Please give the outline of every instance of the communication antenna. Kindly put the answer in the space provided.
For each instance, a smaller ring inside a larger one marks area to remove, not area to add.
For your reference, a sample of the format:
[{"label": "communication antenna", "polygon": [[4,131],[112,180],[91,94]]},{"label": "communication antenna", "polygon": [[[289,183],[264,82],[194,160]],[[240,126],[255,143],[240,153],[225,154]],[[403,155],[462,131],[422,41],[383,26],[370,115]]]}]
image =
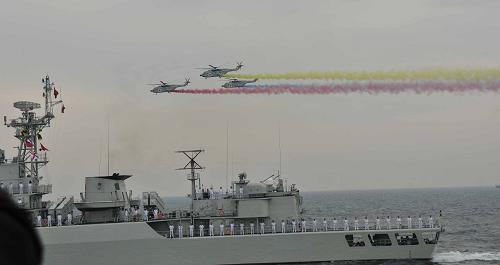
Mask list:
[{"label": "communication antenna", "polygon": [[107,137],[107,174],[109,177],[109,168],[110,163],[109,159],[110,155],[109,157],[110,151],[109,153],[110,147],[109,133],[110,129],[110,121],[108,116]]},{"label": "communication antenna", "polygon": [[228,181],[229,163],[229,121],[227,121],[226,136],[226,171],[225,188],[227,192],[228,189]]},{"label": "communication antenna", "polygon": [[181,153],[185,155],[189,160],[189,161],[183,168],[179,168],[176,170],[190,170],[191,172],[187,175],[187,179],[192,182],[191,183],[191,203],[190,207],[191,215],[191,224],[194,224],[194,202],[196,195],[196,180],[200,180],[200,176],[198,172],[197,174],[195,171],[204,169],[205,168],[198,164],[195,160],[200,153],[204,152],[204,150],[200,149],[197,150],[184,150],[176,151],[176,153]]}]

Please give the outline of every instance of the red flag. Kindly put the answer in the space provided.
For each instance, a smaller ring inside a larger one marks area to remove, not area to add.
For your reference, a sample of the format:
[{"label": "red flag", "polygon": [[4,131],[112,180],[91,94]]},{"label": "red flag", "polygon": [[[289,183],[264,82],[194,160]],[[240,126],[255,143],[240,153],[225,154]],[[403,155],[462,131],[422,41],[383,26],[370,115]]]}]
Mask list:
[{"label": "red flag", "polygon": [[50,151],[42,144],[40,144],[40,148],[39,151]]},{"label": "red flag", "polygon": [[57,97],[59,94],[59,93],[54,86],[54,97],[57,98]]},{"label": "red flag", "polygon": [[36,152],[34,151],[31,152],[32,156],[32,159],[38,158],[38,156]]},{"label": "red flag", "polygon": [[25,140],[25,142],[24,142],[26,147],[28,148],[32,148],[33,146],[33,142],[32,144],[29,140]]},{"label": "red flag", "polygon": [[63,104],[61,109],[61,113],[64,113],[66,108],[64,104]]}]

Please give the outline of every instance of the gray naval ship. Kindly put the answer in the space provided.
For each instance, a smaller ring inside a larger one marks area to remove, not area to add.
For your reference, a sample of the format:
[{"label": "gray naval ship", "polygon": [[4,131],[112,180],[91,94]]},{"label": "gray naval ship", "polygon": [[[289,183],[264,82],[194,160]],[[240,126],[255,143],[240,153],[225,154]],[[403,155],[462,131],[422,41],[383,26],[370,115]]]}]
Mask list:
[{"label": "gray naval ship", "polygon": [[42,130],[50,125],[53,114],[53,106],[59,102],[52,100],[52,84],[47,76],[44,80],[45,113],[39,118],[34,112],[41,105],[31,102],[17,102],[13,105],[22,112],[22,117],[8,121],[4,118],[5,125],[16,129],[15,137],[19,140],[18,155],[9,161],[0,150],[0,187],[12,195],[13,200],[28,211],[45,247],[45,264],[261,264],[388,260],[430,260],[435,249],[442,229],[440,218],[385,218],[373,217],[362,220],[336,217],[303,220],[302,198],[296,185],[288,185],[279,174],[257,182],[251,182],[245,173],[241,173],[228,190],[206,188],[202,185],[199,172],[202,168],[195,160],[203,150],[178,151],[190,160],[182,170],[189,170],[187,177],[191,187],[189,209],[169,210],[166,204],[156,192],[143,192],[136,199],[124,183],[131,175],[114,174],[103,176],[85,177],[85,190],[76,202],[72,196],[63,196],[53,202],[42,201],[42,196],[51,192],[51,186],[42,184],[39,168],[48,163],[45,147],[41,149]]}]

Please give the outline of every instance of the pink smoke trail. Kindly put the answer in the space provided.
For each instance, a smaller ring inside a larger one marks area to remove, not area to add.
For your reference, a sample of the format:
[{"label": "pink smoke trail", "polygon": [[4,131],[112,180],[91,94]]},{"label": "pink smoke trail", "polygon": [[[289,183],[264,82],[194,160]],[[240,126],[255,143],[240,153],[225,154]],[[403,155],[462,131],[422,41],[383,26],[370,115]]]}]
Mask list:
[{"label": "pink smoke trail", "polygon": [[338,84],[320,85],[293,85],[289,84],[277,85],[268,85],[237,88],[187,89],[183,89],[174,91],[175,93],[194,94],[265,94],[269,95],[286,94],[295,94],[299,95],[312,94],[337,94],[360,93],[376,94],[385,93],[393,94],[404,93],[429,94],[444,92],[452,93],[473,92],[496,92],[500,91],[500,81],[491,81],[487,82],[477,81],[450,82],[442,81],[415,81],[402,82],[369,82],[363,83],[359,82]]}]

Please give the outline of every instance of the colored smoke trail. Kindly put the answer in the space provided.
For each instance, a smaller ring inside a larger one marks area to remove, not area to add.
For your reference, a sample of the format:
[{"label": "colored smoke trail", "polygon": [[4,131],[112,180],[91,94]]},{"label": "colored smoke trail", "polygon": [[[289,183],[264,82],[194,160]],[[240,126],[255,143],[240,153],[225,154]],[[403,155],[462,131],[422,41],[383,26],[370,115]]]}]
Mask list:
[{"label": "colored smoke trail", "polygon": [[463,82],[380,82],[376,83],[372,82],[362,83],[358,82],[326,85],[270,85],[236,88],[186,89],[176,90],[175,93],[194,94],[265,94],[269,95],[286,94],[336,94],[359,93],[375,94],[386,93],[394,94],[407,92],[419,94],[429,94],[443,92],[455,93],[470,92],[496,92],[500,91],[500,82],[465,81]]},{"label": "colored smoke trail", "polygon": [[299,72],[268,74],[248,74],[234,73],[226,75],[226,77],[233,78],[239,78],[252,79],[256,78],[264,80],[291,80],[295,79],[308,80],[350,80],[354,81],[369,80],[456,80],[460,81],[471,80],[485,80],[500,79],[500,68],[470,68],[468,69],[437,69],[406,71],[375,71],[371,72],[367,71],[363,72],[348,72],[344,71],[324,72]]}]

